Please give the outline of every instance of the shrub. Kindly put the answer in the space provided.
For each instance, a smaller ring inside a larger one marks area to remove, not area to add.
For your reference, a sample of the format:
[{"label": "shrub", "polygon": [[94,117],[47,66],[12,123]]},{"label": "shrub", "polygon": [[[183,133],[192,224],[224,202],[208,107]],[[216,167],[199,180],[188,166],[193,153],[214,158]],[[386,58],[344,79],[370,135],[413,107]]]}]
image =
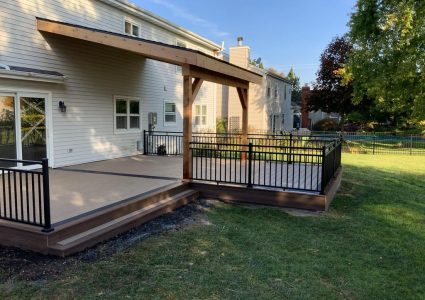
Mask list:
[{"label": "shrub", "polygon": [[339,129],[339,125],[337,121],[333,119],[328,118],[320,120],[314,124],[313,129],[315,131],[338,131]]}]

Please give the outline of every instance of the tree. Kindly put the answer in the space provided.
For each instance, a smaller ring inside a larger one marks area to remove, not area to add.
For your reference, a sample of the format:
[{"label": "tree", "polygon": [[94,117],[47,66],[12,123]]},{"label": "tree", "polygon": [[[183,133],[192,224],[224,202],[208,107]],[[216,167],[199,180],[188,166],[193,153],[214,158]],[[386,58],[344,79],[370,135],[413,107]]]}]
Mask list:
[{"label": "tree", "polygon": [[264,69],[264,65],[263,65],[261,57],[260,57],[256,59],[251,59],[250,58],[249,63],[252,65],[261,69]]},{"label": "tree", "polygon": [[272,67],[271,67],[267,68],[267,70],[268,72],[279,76],[285,78],[285,74]]},{"label": "tree", "polygon": [[346,37],[337,37],[330,43],[321,55],[319,69],[317,73],[317,78],[312,91],[309,102],[309,109],[314,111],[321,110],[328,113],[335,112],[340,114],[342,120],[341,125],[343,126],[346,116],[355,109],[355,105],[352,102],[352,96],[353,88],[351,82],[347,84],[342,84],[342,77],[338,74],[348,60],[348,57],[353,47]]},{"label": "tree", "polygon": [[349,36],[354,47],[346,68],[343,73],[346,81],[352,82],[355,102],[359,103],[365,94],[376,100],[376,105],[382,109],[393,112],[395,120],[400,113],[407,115],[411,112],[420,119],[425,120],[425,1],[419,0],[357,0],[356,11],[351,15]]},{"label": "tree", "polygon": [[287,77],[291,82],[292,87],[291,102],[297,105],[301,106],[301,95],[300,78],[297,76],[296,75],[292,67],[291,68]]}]

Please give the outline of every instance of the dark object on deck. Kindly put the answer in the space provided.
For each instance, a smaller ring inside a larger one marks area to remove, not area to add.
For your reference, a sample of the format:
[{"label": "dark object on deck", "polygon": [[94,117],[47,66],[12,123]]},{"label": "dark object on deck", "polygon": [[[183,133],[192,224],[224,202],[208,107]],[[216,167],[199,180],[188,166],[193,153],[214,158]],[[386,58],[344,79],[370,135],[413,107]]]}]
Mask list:
[{"label": "dark object on deck", "polygon": [[162,156],[163,156],[167,155],[166,146],[164,145],[159,145],[157,149],[157,155]]}]

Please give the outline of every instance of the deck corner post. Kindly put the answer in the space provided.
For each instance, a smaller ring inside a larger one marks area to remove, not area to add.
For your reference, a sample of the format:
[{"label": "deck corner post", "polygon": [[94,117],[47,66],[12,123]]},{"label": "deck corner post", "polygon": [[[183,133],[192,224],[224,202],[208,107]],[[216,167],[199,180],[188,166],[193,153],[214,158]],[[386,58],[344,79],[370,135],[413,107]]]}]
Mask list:
[{"label": "deck corner post", "polygon": [[248,182],[247,186],[248,188],[252,188],[252,164],[253,156],[252,158],[253,150],[253,146],[252,142],[250,142],[248,148]]},{"label": "deck corner post", "polygon": [[146,155],[147,155],[147,139],[146,130],[143,130],[143,154]]},{"label": "deck corner post", "polygon": [[289,157],[288,164],[292,164],[292,154],[293,140],[293,136],[292,132],[290,132],[289,147]]},{"label": "deck corner post", "polygon": [[323,146],[322,149],[322,161],[321,166],[322,164],[321,173],[321,189],[320,194],[323,195],[324,195],[325,190],[326,186],[325,179],[325,171],[326,165],[325,167],[326,159],[326,146]]},{"label": "deck corner post", "polygon": [[42,159],[43,188],[43,203],[44,221],[44,225],[42,231],[46,233],[54,230],[51,225],[51,219],[50,200],[50,196],[49,175],[49,170],[48,161],[47,157]]}]

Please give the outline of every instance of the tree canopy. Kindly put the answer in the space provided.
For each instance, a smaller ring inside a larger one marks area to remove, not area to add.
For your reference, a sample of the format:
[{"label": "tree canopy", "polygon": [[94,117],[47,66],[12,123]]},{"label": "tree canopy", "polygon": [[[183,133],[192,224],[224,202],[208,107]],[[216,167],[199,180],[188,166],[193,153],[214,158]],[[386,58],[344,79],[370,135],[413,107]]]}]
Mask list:
[{"label": "tree canopy", "polygon": [[301,105],[301,94],[300,79],[295,73],[293,68],[291,67],[287,77],[292,83],[291,85],[292,87],[291,101],[292,103],[297,105]]},{"label": "tree canopy", "polygon": [[355,12],[351,15],[349,37],[354,47],[344,73],[345,82],[352,82],[355,103],[359,103],[365,95],[375,100],[378,107],[391,112],[405,112],[410,110],[415,116],[421,119],[425,119],[425,1],[421,0],[358,0]]},{"label": "tree canopy", "polygon": [[321,110],[325,112],[336,112],[344,117],[354,109],[354,105],[352,102],[352,84],[350,83],[343,85],[342,82],[342,78],[338,73],[344,66],[348,59],[349,54],[352,48],[351,44],[346,37],[337,37],[331,42],[321,55],[320,60],[320,66],[317,75],[316,82],[313,87],[309,102],[309,109],[314,111]]}]

